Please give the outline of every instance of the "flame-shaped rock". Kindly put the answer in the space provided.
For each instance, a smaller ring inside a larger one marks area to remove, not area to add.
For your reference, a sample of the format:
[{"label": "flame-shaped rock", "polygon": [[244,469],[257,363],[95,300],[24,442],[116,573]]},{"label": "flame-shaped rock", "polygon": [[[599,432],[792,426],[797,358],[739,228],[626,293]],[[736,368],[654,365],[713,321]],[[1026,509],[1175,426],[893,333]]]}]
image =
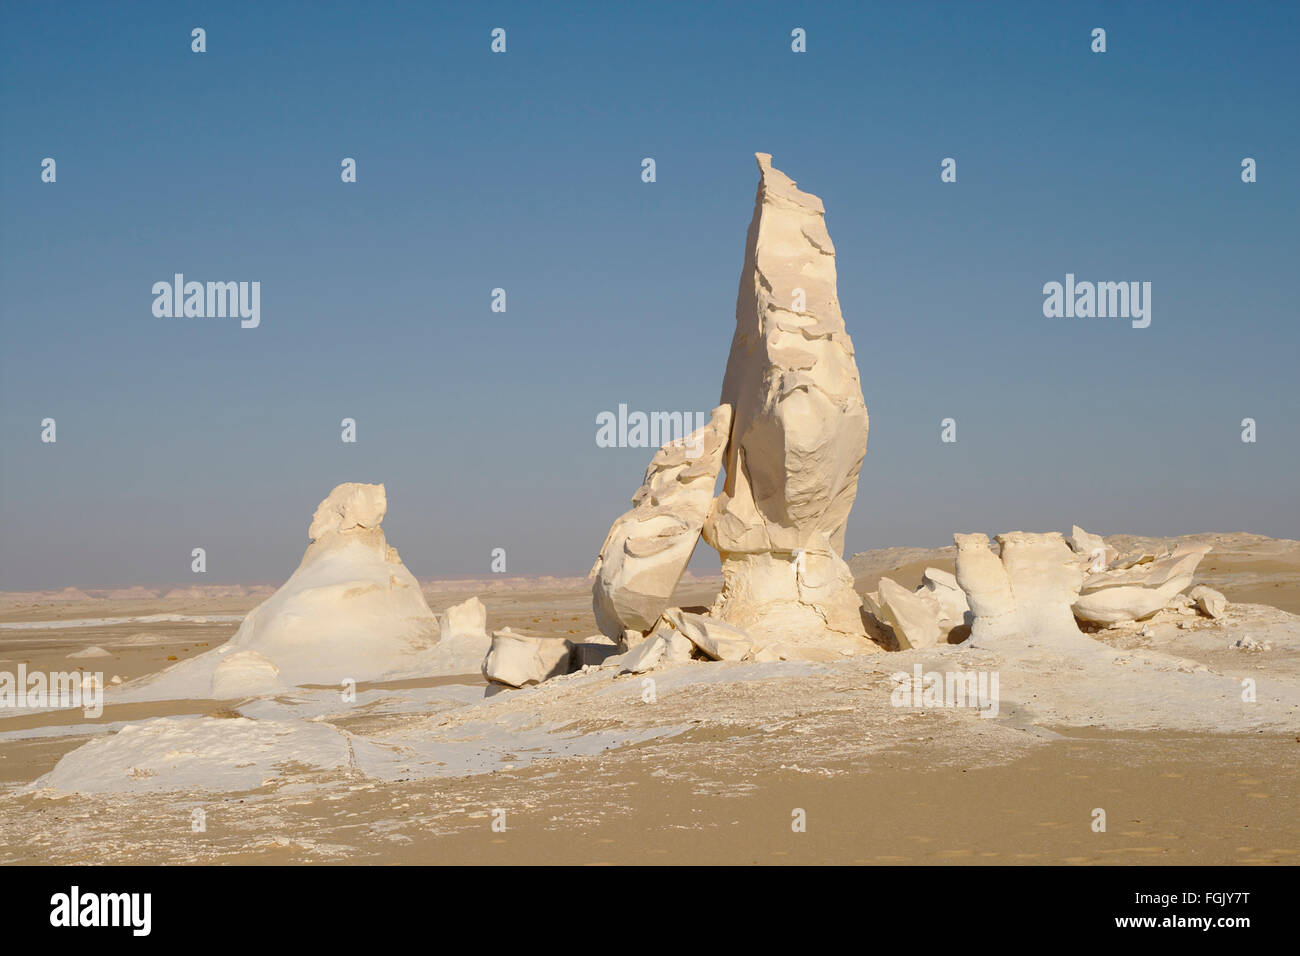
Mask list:
[{"label": "flame-shaped rock", "polygon": [[762,639],[828,645],[851,651],[869,649],[859,599],[842,555],[846,522],[855,497],[867,439],[868,419],[853,351],[837,299],[834,248],[826,228],[823,203],[771,165],[769,154],[758,153],[760,179],[738,296],[736,325],[720,400],[734,408],[731,438],[725,457],[726,479],[703,528],[704,539],[721,554],[724,586],[712,613]]}]

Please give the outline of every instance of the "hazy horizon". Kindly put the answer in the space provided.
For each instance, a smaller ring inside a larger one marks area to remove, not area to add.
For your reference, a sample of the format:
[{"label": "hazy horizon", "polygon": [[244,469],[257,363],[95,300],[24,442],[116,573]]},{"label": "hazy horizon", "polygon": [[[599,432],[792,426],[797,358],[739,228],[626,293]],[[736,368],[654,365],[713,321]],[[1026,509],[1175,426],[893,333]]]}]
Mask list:
[{"label": "hazy horizon", "polygon": [[[619,409],[707,413],[719,400],[761,151],[824,204],[837,255],[839,295],[872,424],[844,554],[895,546],[944,547],[956,531],[1069,531],[1167,536],[1213,531],[1300,538],[1296,275],[1300,188],[1286,164],[1297,150],[1296,4],[971,8],[923,3],[876,8],[760,3],[701,8],[290,6],[197,12],[167,5],[6,7],[0,13],[0,288],[6,343],[0,358],[0,589],[282,583],[301,558],[313,509],[340,481],[384,482],[390,503],[383,530],[416,577],[489,576],[492,549],[505,548],[508,574],[583,575],[640,482],[653,449],[598,447],[596,415]],[[158,318],[152,286],[180,273],[193,282],[260,282],[260,324],[242,329],[238,318]],[[1151,283],[1149,328],[1118,318],[1046,318],[1043,285],[1081,280]],[[717,557],[701,542],[691,569],[711,574]],[[507,29],[507,53],[490,52],[494,27]],[[1107,52],[1090,52],[1092,28],[1107,30]],[[206,549],[207,573],[189,571],[194,547]],[[940,442],[941,420],[956,419],[957,442]],[[206,29],[206,53],[191,53],[192,28]],[[793,28],[807,30],[807,53],[791,52]],[[940,182],[944,158],[957,159],[957,182]],[[356,159],[357,182],[340,181],[343,158]],[[1241,181],[1244,157],[1258,162],[1258,182]],[[342,419],[356,420],[357,442],[340,441]],[[655,158],[656,182],[642,182],[642,158]],[[41,441],[43,419],[57,421],[57,442]],[[1241,441],[1243,418],[1256,421],[1257,442]],[[506,289],[507,311],[491,311],[493,289]],[[44,158],[57,160],[57,181],[42,182]]]}]

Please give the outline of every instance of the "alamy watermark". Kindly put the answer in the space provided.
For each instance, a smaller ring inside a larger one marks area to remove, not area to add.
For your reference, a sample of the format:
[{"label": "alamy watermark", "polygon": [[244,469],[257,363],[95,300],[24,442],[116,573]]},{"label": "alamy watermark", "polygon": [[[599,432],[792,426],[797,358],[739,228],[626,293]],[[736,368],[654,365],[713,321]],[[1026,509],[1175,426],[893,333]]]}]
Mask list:
[{"label": "alamy watermark", "polygon": [[135,937],[149,936],[151,930],[151,914],[152,894],[147,892],[115,893],[102,893],[82,892],[79,886],[73,885],[68,893],[56,893],[50,899],[51,910],[49,921],[52,927],[116,927],[129,928]]},{"label": "alamy watermark", "polygon": [[177,273],[171,283],[165,280],[153,283],[152,293],[155,297],[152,309],[156,318],[216,318],[239,317],[242,328],[256,328],[260,323],[260,281],[212,282],[185,281],[183,274]]},{"label": "alamy watermark", "polygon": [[1130,318],[1132,328],[1147,328],[1151,322],[1151,281],[1109,282],[1076,282],[1074,273],[1066,273],[1064,284],[1053,281],[1044,284],[1042,291],[1044,296],[1043,315],[1050,318]]},{"label": "alamy watermark", "polygon": [[923,709],[938,708],[971,707],[978,710],[983,718],[997,717],[999,710],[999,676],[997,671],[937,671],[923,672],[922,664],[916,663],[912,673],[898,672],[890,676],[896,685],[891,694],[891,704],[896,707],[911,707]]},{"label": "alamy watermark", "polygon": [[102,716],[104,680],[102,673],[66,672],[28,672],[25,663],[20,663],[17,672],[0,671],[0,708],[64,709],[81,708],[85,717],[94,719]]},{"label": "alamy watermark", "polygon": [[684,444],[688,458],[696,458],[702,453],[703,445],[695,433],[709,422],[709,416],[702,412],[656,412],[628,411],[627,404],[619,404],[617,412],[601,411],[596,416],[596,443],[598,447],[639,448],[658,448],[670,442],[680,442]]}]

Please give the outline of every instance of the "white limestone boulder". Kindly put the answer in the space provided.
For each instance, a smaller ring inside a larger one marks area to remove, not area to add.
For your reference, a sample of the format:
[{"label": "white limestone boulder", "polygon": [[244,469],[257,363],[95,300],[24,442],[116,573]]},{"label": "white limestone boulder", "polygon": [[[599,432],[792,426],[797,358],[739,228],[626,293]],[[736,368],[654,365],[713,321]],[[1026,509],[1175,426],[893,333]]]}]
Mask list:
[{"label": "white limestone boulder", "polygon": [[1088,533],[1077,525],[1073,525],[1071,534],[1065,539],[1072,551],[1079,555],[1084,565],[1095,571],[1102,571],[1115,562],[1118,556],[1117,550],[1108,546],[1102,536]]},{"label": "white limestone boulder", "polygon": [[437,616],[440,636],[438,643],[430,655],[430,672],[443,674],[458,673],[472,673],[479,669],[484,658],[490,649],[491,639],[487,632],[487,613],[485,605],[476,595],[462,602],[448,607],[445,611]]},{"label": "white limestone boulder", "polygon": [[1204,615],[1213,619],[1222,618],[1226,613],[1228,602],[1223,594],[1205,585],[1199,585],[1188,591],[1188,597],[1194,602],[1197,609]]},{"label": "white limestone boulder", "polygon": [[661,666],[671,666],[688,662],[696,656],[697,650],[696,645],[684,634],[668,626],[663,626],[658,632],[665,643],[665,650],[660,662]]},{"label": "white limestone boulder", "polygon": [[612,658],[619,657],[624,650],[617,642],[602,634],[588,636],[585,640],[573,642],[571,665],[572,670],[581,670],[585,667],[599,667]]},{"label": "white limestone boulder", "polygon": [[947,632],[968,623],[967,619],[970,609],[964,592],[959,585],[954,574],[935,568],[925,568],[920,589],[926,591],[938,604],[940,609],[939,624],[941,631]]},{"label": "white limestone boulder", "polygon": [[516,634],[509,627],[494,631],[490,649],[482,665],[482,673],[491,681],[518,688],[570,672],[573,646],[567,639]]},{"label": "white limestone boulder", "polygon": [[942,633],[940,619],[943,612],[937,599],[925,587],[913,592],[887,577],[881,577],[876,591],[864,596],[864,604],[877,620],[891,629],[901,650],[936,646],[941,641]]},{"label": "white limestone boulder", "polygon": [[746,631],[709,616],[685,611],[680,608],[669,608],[664,613],[663,620],[679,634],[685,637],[706,656],[713,660],[738,661],[750,656],[756,649],[754,641]]},{"label": "white limestone boulder", "polygon": [[450,606],[438,616],[442,642],[457,637],[464,637],[476,640],[487,638],[486,628],[487,614],[485,605],[477,596],[473,596],[462,602]]},{"label": "white limestone boulder", "polygon": [[1168,605],[1173,598],[1190,586],[1197,566],[1210,549],[1209,545],[1191,545],[1178,548],[1161,558],[1099,573],[1088,573],[1083,580],[1080,593],[1073,606],[1074,615],[1084,621],[1107,625],[1128,621],[1139,621],[1150,617]]},{"label": "white limestone boulder", "polygon": [[668,649],[667,641],[660,634],[656,633],[622,656],[619,663],[619,673],[642,673],[652,670],[660,664]]}]

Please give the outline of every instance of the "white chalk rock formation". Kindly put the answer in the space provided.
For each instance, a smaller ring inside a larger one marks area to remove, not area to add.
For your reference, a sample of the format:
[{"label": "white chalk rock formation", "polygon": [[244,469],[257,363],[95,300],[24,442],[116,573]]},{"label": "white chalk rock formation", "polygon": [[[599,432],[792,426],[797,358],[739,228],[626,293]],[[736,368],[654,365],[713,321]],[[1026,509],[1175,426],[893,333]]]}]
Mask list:
[{"label": "white chalk rock formation", "polygon": [[[187,698],[225,698],[266,693],[268,688],[304,685],[338,685],[347,680],[362,682],[418,676],[428,672],[428,654],[438,640],[438,624],[416,581],[386,541],[381,525],[387,507],[384,485],[347,483],[337,486],[317,508],[309,529],[311,541],[300,564],[284,585],[247,615],[235,635],[224,645],[128,686],[132,699]],[[278,672],[278,683],[272,686],[268,664]],[[244,652],[255,652],[259,658],[237,656]]]},{"label": "white chalk rock formation", "polygon": [[539,683],[551,677],[569,673],[573,645],[566,639],[516,634],[508,626],[493,633],[490,649],[482,664],[482,673],[491,681],[518,688],[530,683]]},{"label": "white chalk rock formation", "polygon": [[667,642],[661,634],[656,633],[633,649],[622,656],[619,662],[619,673],[644,673],[658,667],[668,649]]},{"label": "white chalk rock formation", "polygon": [[968,620],[971,616],[966,596],[953,574],[934,568],[925,568],[920,586],[913,592],[889,578],[881,577],[877,591],[864,595],[864,605],[874,618],[892,631],[898,643],[898,650],[932,646],[939,643],[959,642],[969,636]]},{"label": "white chalk rock formation", "polygon": [[[656,625],[693,554],[713,498],[731,425],[731,407],[723,404],[713,410],[709,423],[688,435],[666,443],[652,458],[642,485],[632,499],[633,507],[614,522],[589,575],[593,578],[593,608],[598,627],[607,637],[633,644]],[[628,641],[624,631],[636,631]]]},{"label": "white chalk rock formation", "polygon": [[487,643],[486,622],[486,607],[476,595],[460,603],[449,606],[445,612],[438,616],[438,620],[442,642],[462,637]]},{"label": "white chalk rock formation", "polygon": [[433,673],[445,674],[458,673],[472,673],[480,669],[482,663],[491,646],[491,641],[486,628],[487,617],[486,608],[478,597],[474,596],[459,604],[449,606],[446,611],[437,616],[440,638],[431,655],[431,669]]},{"label": "white chalk rock formation", "polygon": [[280,680],[288,685],[337,684],[350,678],[359,682],[382,679],[410,663],[417,653],[435,645],[438,625],[416,581],[386,539],[380,526],[386,511],[385,486],[347,483],[337,486],[316,510],[308,534],[312,540],[297,570],[273,596],[250,613],[230,643],[235,649],[256,651],[279,668]]},{"label": "white chalk rock formation", "polygon": [[384,485],[351,482],[337,485],[327,498],[318,505],[308,531],[308,538],[314,542],[324,539],[330,534],[339,532],[374,530],[379,528],[386,513],[386,491]]},{"label": "white chalk rock formation", "polygon": [[[659,668],[685,663],[693,659],[697,646],[684,634],[673,627],[665,617],[654,634],[619,659],[619,673],[642,673]],[[681,609],[670,609],[675,613]]]},{"label": "white chalk rock formation", "polygon": [[1179,547],[1162,558],[1118,569],[1086,574],[1082,582],[1081,591],[1073,607],[1075,616],[1084,621],[1108,625],[1126,621],[1143,620],[1163,609],[1175,596],[1189,587],[1198,564],[1210,549],[1209,544]]},{"label": "white chalk rock formation", "polygon": [[1014,532],[997,536],[1001,557],[994,555],[984,534],[954,534],[957,550],[955,579],[964,591],[972,614],[972,639],[976,641],[1009,639],[1037,644],[1086,642],[1070,610],[1082,586],[1083,569],[1059,533],[1041,534]]},{"label": "white chalk rock formation", "polygon": [[705,655],[713,660],[738,661],[750,656],[756,649],[754,641],[746,631],[709,616],[685,611],[680,608],[669,608],[664,613],[663,620],[675,631],[686,638]]},{"label": "white chalk rock formation", "polygon": [[959,585],[954,574],[935,568],[926,568],[923,573],[921,589],[929,593],[940,606],[939,626],[942,631],[947,632],[966,623],[970,608],[964,592]]},{"label": "white chalk rock formation", "polygon": [[626,648],[621,648],[618,642],[609,638],[602,634],[595,634],[581,641],[574,641],[570,668],[575,671],[588,667],[599,667],[611,658],[619,657]]},{"label": "white chalk rock formation", "polygon": [[1113,564],[1118,556],[1117,550],[1106,545],[1103,536],[1088,533],[1077,525],[1073,525],[1071,536],[1066,539],[1071,550],[1080,555],[1085,565],[1096,570],[1100,571]]},{"label": "white chalk rock formation", "polygon": [[760,639],[836,647],[849,653],[876,648],[867,638],[858,595],[842,555],[845,525],[854,500],[867,439],[868,419],[853,351],[837,299],[835,256],[820,198],[799,190],[789,177],[771,166],[770,155],[758,153],[760,178],[737,302],[737,321],[720,399],[733,408],[731,440],[726,452],[724,485],[704,525],[703,538],[722,555],[723,589],[711,613]]},{"label": "white chalk rock formation", "polygon": [[1199,585],[1188,591],[1188,596],[1200,611],[1208,617],[1216,619],[1223,617],[1226,612],[1228,602],[1223,594],[1205,585]]},{"label": "white chalk rock formation", "polygon": [[669,626],[662,626],[658,634],[666,646],[659,666],[671,666],[688,662],[695,658],[697,649],[695,643],[684,634]]},{"label": "white chalk rock formation", "polygon": [[910,591],[888,577],[881,577],[876,592],[865,595],[864,604],[873,616],[892,630],[901,650],[936,646],[941,640],[942,632],[940,621],[943,612],[938,600],[924,587],[915,591]]}]

